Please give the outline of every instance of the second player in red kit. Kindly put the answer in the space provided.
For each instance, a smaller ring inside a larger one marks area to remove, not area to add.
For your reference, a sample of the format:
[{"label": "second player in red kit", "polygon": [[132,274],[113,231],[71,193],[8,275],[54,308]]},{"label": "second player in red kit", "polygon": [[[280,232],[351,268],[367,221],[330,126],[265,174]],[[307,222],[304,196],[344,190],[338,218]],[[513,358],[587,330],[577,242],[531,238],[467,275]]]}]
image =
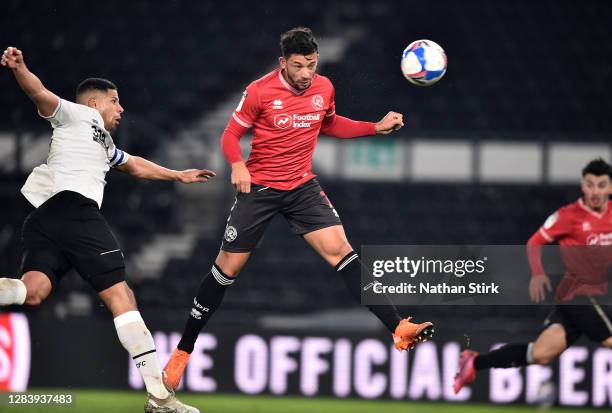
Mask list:
[{"label": "second player in red kit", "polygon": [[460,358],[460,369],[454,380],[454,390],[457,394],[463,387],[476,379],[477,371],[492,368],[509,368],[535,364],[550,364],[583,335],[607,348],[612,348],[612,308],[598,302],[608,291],[607,275],[611,264],[612,226],[612,203],[609,199],[612,188],[612,168],[602,159],[595,159],[587,164],[582,171],[581,191],[584,195],[575,202],[562,207],[552,214],[527,242],[527,251],[532,274],[529,285],[529,296],[533,302],[538,303],[545,299],[546,293],[552,291],[551,282],[542,265],[542,247],[548,243],[558,242],[565,269],[563,276],[555,291],[555,306],[546,319],[538,337],[531,343],[510,343],[488,353],[481,354],[469,349],[463,351]]},{"label": "second player in red kit", "polygon": [[[356,121],[337,115],[335,110],[334,87],[329,79],[316,73],[319,55],[317,42],[309,28],[295,28],[281,35],[279,68],[248,85],[221,138],[222,150],[232,169],[231,180],[238,194],[229,215],[220,251],[209,273],[205,275],[197,293],[181,339],[164,370],[166,386],[177,388],[199,333],[221,302],[226,289],[232,284],[262,237],[268,224],[276,214],[283,215],[296,235],[301,236],[343,279],[352,296],[359,302],[361,295],[361,261],[347,240],[339,215],[315,178],[312,169],[312,157],[320,133],[337,138],[351,138],[390,133],[403,126],[403,115],[392,111],[377,123]],[[397,350],[411,349],[417,342],[429,339],[434,331],[430,322],[418,324],[410,322],[410,318],[402,318],[389,300],[387,304],[367,307],[390,330]],[[252,149],[248,160],[244,162],[240,149],[240,138],[252,128]]]}]

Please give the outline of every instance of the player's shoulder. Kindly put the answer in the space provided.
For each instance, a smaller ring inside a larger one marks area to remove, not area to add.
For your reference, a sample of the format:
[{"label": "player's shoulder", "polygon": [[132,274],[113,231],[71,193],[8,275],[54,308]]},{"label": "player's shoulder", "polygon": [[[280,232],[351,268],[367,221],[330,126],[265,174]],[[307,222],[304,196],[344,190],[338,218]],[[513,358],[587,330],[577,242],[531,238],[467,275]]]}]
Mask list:
[{"label": "player's shoulder", "polygon": [[326,76],[321,74],[317,74],[316,79],[317,83],[321,86],[326,88],[330,88],[333,89],[334,87],[332,81]]},{"label": "player's shoulder", "polygon": [[584,210],[582,206],[582,201],[583,200],[579,199],[571,203],[564,205],[557,210],[558,214],[562,217],[566,219],[570,219],[582,214]]},{"label": "player's shoulder", "polygon": [[559,222],[564,222],[571,221],[576,215],[578,211],[576,208],[577,206],[577,201],[569,204],[564,205],[559,208],[550,215],[548,217],[542,226],[546,229],[549,229]]},{"label": "player's shoulder", "polygon": [[277,81],[278,73],[278,68],[253,81],[247,86],[247,90],[252,90],[263,89],[273,84]]},{"label": "player's shoulder", "polygon": [[100,114],[97,110],[86,105],[69,101],[64,99],[60,99],[60,110],[69,110],[75,114],[75,115],[82,116],[90,117],[101,118]]}]

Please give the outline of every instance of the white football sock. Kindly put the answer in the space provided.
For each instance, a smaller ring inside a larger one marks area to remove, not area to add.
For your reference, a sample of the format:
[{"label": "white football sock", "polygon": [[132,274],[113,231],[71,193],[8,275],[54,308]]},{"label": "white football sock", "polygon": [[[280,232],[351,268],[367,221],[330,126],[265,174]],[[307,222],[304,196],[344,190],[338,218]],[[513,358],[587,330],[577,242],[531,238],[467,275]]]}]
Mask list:
[{"label": "white football sock", "polygon": [[0,278],[0,306],[4,306],[16,304],[19,305],[23,305],[26,299],[27,291],[25,284],[21,280],[17,279],[7,278]]},{"label": "white football sock", "polygon": [[163,384],[161,371],[157,357],[154,341],[141,316],[138,311],[129,311],[114,318],[114,322],[120,342],[134,360],[136,364],[137,368],[143,379],[148,393],[159,399],[166,399],[170,394]]}]

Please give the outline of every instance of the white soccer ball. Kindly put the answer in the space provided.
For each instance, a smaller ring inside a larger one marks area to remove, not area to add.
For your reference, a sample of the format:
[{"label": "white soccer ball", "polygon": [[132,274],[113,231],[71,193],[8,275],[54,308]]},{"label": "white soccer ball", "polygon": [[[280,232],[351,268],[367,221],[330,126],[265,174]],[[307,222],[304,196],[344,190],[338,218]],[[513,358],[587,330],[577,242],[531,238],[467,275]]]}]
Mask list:
[{"label": "white soccer ball", "polygon": [[429,86],[440,80],[446,72],[447,66],[447,58],[443,49],[436,43],[430,40],[423,39],[412,42],[403,52],[401,63],[401,69],[405,78],[412,83],[419,86]]}]

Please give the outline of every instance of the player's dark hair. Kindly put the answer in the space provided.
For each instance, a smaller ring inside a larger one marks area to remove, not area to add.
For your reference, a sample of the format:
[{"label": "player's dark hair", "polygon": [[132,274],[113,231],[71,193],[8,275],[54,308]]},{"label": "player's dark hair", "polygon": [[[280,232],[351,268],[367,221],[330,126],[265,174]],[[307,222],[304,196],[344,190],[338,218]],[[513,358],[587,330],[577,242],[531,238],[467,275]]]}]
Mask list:
[{"label": "player's dark hair", "polygon": [[112,82],[106,79],[100,78],[89,78],[82,81],[78,86],[76,90],[76,95],[77,99],[82,94],[89,91],[96,90],[106,92],[110,89],[113,90],[118,90],[117,86]]},{"label": "player's dark hair", "polygon": [[280,35],[280,44],[281,54],[284,58],[288,58],[293,54],[303,55],[306,56],[318,52],[318,45],[311,29],[304,27],[296,27]]},{"label": "player's dark hair", "polygon": [[587,174],[591,174],[596,176],[609,175],[612,179],[612,167],[605,161],[601,158],[598,158],[591,161],[586,165],[582,171],[583,178]]}]

